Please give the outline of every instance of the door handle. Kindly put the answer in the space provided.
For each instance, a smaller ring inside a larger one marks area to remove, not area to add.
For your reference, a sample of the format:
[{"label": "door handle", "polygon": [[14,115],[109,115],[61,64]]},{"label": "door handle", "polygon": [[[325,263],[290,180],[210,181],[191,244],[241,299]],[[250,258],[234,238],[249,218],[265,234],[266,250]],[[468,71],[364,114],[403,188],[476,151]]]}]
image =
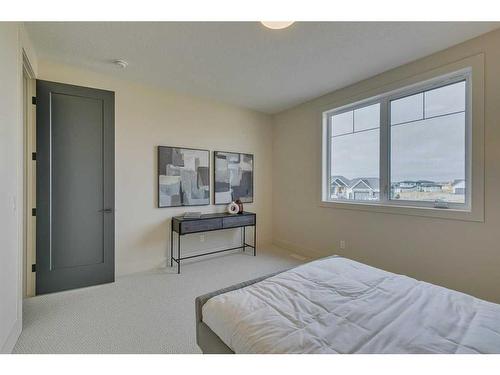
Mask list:
[{"label": "door handle", "polygon": [[99,210],[99,212],[108,213],[112,213],[113,211],[113,209],[111,208],[105,208],[107,209],[103,209]]}]

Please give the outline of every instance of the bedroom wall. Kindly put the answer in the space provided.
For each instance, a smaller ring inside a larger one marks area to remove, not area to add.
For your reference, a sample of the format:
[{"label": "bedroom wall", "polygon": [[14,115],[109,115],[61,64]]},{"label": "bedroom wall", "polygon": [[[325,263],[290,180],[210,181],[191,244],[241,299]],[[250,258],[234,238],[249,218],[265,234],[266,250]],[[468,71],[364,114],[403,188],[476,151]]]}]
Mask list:
[{"label": "bedroom wall", "polygon": [[[168,253],[170,218],[186,211],[219,212],[225,210],[225,206],[208,206],[177,208],[157,208],[157,145],[165,145],[250,153],[254,153],[255,171],[255,195],[253,204],[245,204],[245,210],[257,212],[259,245],[271,243],[271,207],[272,135],[271,116],[205,99],[182,95],[128,81],[124,70],[124,80],[112,79],[105,75],[58,63],[40,60],[38,79],[48,80],[115,91],[115,160],[116,240],[115,251],[117,275],[158,268],[165,266]],[[192,252],[202,248],[218,249],[240,241],[239,229],[226,232],[214,232],[205,234],[205,242],[197,234],[183,240],[183,248]]]},{"label": "bedroom wall", "polygon": [[[500,31],[494,31],[446,50],[321,97],[274,116],[273,137],[273,225],[274,243],[313,256],[339,254],[374,266],[461,291],[498,303],[500,299],[500,126]],[[321,127],[320,114],[330,104],[370,89],[377,88],[479,53],[484,53],[485,63],[485,222],[471,222],[331,208],[319,206],[320,177],[318,165],[321,151]],[[339,240],[346,240],[346,250],[339,249]]]},{"label": "bedroom wall", "polygon": [[0,347],[2,352],[10,352],[12,344],[13,337],[19,334],[21,325],[20,316],[20,306],[18,302],[19,274],[19,234],[17,226],[20,213],[18,209],[19,203],[17,179],[18,175],[17,165],[18,148],[17,148],[19,120],[20,99],[19,84],[19,60],[18,29],[16,24],[2,24],[0,26],[0,81],[2,85],[0,101],[0,173],[2,180],[0,187],[0,235],[1,241],[0,258]]},{"label": "bedroom wall", "polygon": [[0,189],[0,353],[7,353],[11,351],[17,340],[21,331],[22,323],[22,293],[23,217],[23,160],[22,83],[22,55],[23,49],[36,70],[36,58],[30,42],[22,24],[11,22],[0,22],[0,80],[1,84],[0,99],[0,174],[1,178]]}]

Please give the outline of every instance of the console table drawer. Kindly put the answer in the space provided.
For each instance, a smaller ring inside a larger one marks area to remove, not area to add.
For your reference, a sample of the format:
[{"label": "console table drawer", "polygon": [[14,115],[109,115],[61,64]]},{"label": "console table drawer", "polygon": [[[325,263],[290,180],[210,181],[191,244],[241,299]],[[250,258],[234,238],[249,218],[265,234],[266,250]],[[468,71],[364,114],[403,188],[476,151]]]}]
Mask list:
[{"label": "console table drawer", "polygon": [[255,225],[255,216],[253,215],[246,215],[242,216],[236,215],[233,217],[227,217],[223,218],[223,228],[230,228],[235,227],[248,226]]},{"label": "console table drawer", "polygon": [[182,234],[193,233],[197,232],[214,230],[222,228],[222,219],[218,218],[213,219],[195,220],[182,222],[180,228],[180,233]]}]

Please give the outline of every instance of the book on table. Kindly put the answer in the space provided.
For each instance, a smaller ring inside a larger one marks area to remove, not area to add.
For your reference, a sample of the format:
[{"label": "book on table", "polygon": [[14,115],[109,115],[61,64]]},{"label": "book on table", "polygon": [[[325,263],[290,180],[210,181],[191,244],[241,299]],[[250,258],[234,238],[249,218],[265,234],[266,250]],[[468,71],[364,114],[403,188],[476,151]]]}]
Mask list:
[{"label": "book on table", "polygon": [[201,216],[201,212],[185,212],[183,215],[184,218],[187,219],[199,219]]}]

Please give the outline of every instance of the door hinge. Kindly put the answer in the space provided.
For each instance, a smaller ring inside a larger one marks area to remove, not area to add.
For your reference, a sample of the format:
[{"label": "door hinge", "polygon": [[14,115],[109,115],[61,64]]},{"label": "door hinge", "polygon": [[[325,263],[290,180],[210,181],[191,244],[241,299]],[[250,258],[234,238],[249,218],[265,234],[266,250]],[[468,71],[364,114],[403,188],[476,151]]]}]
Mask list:
[{"label": "door hinge", "polygon": [[33,271],[31,272],[36,272],[36,264],[32,264],[31,270]]},{"label": "door hinge", "polygon": [[36,152],[32,152],[32,160],[36,161],[37,160],[37,156]]},{"label": "door hinge", "polygon": [[32,104],[35,105],[37,104],[37,99],[34,95],[32,98]]},{"label": "door hinge", "polygon": [[36,216],[36,208],[32,208],[32,216]]}]

